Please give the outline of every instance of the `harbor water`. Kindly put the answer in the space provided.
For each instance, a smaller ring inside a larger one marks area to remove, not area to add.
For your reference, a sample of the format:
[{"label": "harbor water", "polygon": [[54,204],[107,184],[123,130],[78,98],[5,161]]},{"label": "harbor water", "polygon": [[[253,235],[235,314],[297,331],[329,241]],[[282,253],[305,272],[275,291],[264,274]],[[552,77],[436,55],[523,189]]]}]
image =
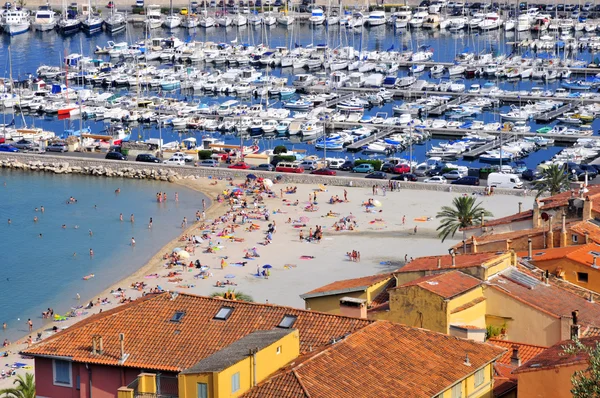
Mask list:
[{"label": "harbor water", "polygon": [[[156,254],[157,250],[181,233],[181,223],[184,217],[192,221],[205,196],[177,185],[151,181],[145,181],[10,171],[0,169],[0,226],[3,250],[0,268],[0,289],[4,294],[0,304],[0,323],[7,322],[7,331],[0,330],[0,339],[7,338],[11,341],[27,333],[27,319],[31,318],[35,328],[52,322],[48,319],[42,319],[41,313],[51,307],[56,314],[63,315],[73,307],[86,304],[88,300],[138,269]],[[167,192],[167,203],[157,203],[156,192]],[[153,220],[153,229],[147,228],[151,216]],[[66,204],[72,196],[78,203]],[[96,275],[87,281],[82,278],[92,274]],[[174,199],[176,190],[179,195],[178,203]],[[131,213],[135,218],[135,223],[130,222]],[[135,246],[130,245],[133,236],[136,242]],[[123,222],[119,220],[119,213],[123,213]],[[77,292],[81,297],[81,302],[76,300]],[[120,187],[120,194],[114,191]],[[93,256],[88,252],[93,248]]]}]

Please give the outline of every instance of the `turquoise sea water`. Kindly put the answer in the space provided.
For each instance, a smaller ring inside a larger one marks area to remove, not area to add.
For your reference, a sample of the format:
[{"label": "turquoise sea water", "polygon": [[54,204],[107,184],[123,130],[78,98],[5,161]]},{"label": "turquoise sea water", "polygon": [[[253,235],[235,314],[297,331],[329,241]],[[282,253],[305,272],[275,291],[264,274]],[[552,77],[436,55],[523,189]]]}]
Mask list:
[{"label": "turquoise sea water", "polygon": [[[0,254],[0,290],[3,294],[0,300],[0,323],[7,322],[9,329],[0,332],[0,339],[8,338],[12,340],[27,333],[26,319],[31,318],[35,329],[50,320],[42,320],[41,313],[50,306],[56,313],[63,314],[77,304],[76,293],[81,294],[81,304],[135,271],[152,257],[162,246],[180,233],[183,216],[193,222],[196,209],[200,209],[204,195],[177,185],[159,182],[19,172],[0,169],[0,240],[2,247]],[[168,193],[167,203],[157,203],[155,196],[160,191]],[[77,203],[65,204],[71,196],[77,199]],[[153,217],[153,229],[148,228],[149,217]],[[95,277],[86,281],[83,276],[94,273]],[[131,246],[131,237],[136,239],[136,246]],[[179,202],[174,200],[176,190],[179,194]],[[129,222],[132,212],[136,222]],[[119,213],[123,213],[124,221],[119,220]],[[89,256],[90,247],[94,252],[94,257]],[[122,189],[119,194],[114,193],[117,188]],[[41,205],[46,210],[42,214]]]}]

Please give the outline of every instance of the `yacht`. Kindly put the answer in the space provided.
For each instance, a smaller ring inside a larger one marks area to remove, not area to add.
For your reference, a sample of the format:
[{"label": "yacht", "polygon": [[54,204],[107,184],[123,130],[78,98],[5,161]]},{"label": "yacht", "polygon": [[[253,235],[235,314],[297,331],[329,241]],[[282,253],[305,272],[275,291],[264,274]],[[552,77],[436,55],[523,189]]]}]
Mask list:
[{"label": "yacht", "polygon": [[499,15],[497,13],[493,12],[494,13],[490,13],[486,14],[485,19],[478,25],[479,29],[484,31],[497,29],[501,26],[503,22]]},{"label": "yacht", "polygon": [[231,17],[230,16],[226,14],[221,14],[223,15],[218,16],[215,21],[218,25],[219,26],[226,27],[231,25],[233,21]]},{"label": "yacht", "polygon": [[81,24],[79,20],[75,18],[68,18],[68,14],[64,14],[62,19],[59,20],[58,25],[59,32],[64,35],[67,35],[75,33],[79,31],[81,27]]},{"label": "yacht", "polygon": [[418,10],[409,21],[409,25],[413,28],[418,28],[422,27],[426,19],[429,15],[428,10],[424,7],[419,7]]},{"label": "yacht", "polygon": [[23,33],[29,30],[30,26],[29,16],[28,13],[22,10],[6,10],[2,15],[2,25],[4,32],[9,34],[11,36]]},{"label": "yacht", "polygon": [[161,5],[148,5],[145,22],[149,29],[156,29],[162,26],[163,21],[163,17],[161,13]]},{"label": "yacht", "polygon": [[40,6],[36,12],[33,21],[32,25],[34,30],[41,31],[46,31],[51,30],[55,28],[57,24],[57,19],[56,14],[49,5],[44,6]]},{"label": "yacht", "polygon": [[517,20],[516,30],[520,32],[529,30],[531,26],[531,21],[532,23],[530,16],[527,14],[520,14]]},{"label": "yacht", "polygon": [[214,26],[215,24],[215,20],[213,17],[209,16],[205,13],[204,15],[200,17],[199,21],[199,25],[204,28],[209,28]]},{"label": "yacht", "polygon": [[422,26],[425,29],[437,29],[440,25],[440,18],[438,14],[429,14],[425,20]]},{"label": "yacht", "polygon": [[290,15],[284,14],[282,14],[276,18],[277,22],[278,23],[285,26],[290,26],[294,23],[295,19],[295,17]]},{"label": "yacht", "polygon": [[117,10],[113,9],[111,13],[104,21],[105,30],[110,33],[114,34],[125,30],[127,21],[125,15]]},{"label": "yacht", "polygon": [[314,8],[312,11],[311,17],[309,17],[309,22],[313,25],[320,25],[324,23],[325,19],[323,9],[319,8]]},{"label": "yacht", "polygon": [[409,23],[410,19],[412,19],[412,14],[408,14],[410,15],[397,15],[394,20],[394,24],[395,28],[400,29],[407,28]]},{"label": "yacht", "polygon": [[91,34],[99,32],[102,30],[102,26],[104,22],[100,15],[96,13],[92,12],[91,3],[88,6],[88,14],[86,18],[82,22],[82,28],[86,33]]},{"label": "yacht", "polygon": [[193,14],[188,14],[182,19],[181,26],[190,29],[197,27],[199,24],[199,19],[197,15]]},{"label": "yacht", "polygon": [[386,16],[385,11],[374,11],[369,14],[367,21],[368,26],[377,26],[382,25],[386,23]]},{"label": "yacht", "polygon": [[171,13],[171,14],[166,17],[162,23],[163,26],[168,29],[173,29],[180,26],[181,24],[181,18],[179,15]]},{"label": "yacht", "polygon": [[[232,24],[235,26],[245,26],[248,22],[248,20],[243,14],[239,13],[241,14],[236,14],[232,19]],[[294,17],[289,17],[292,18]]]}]

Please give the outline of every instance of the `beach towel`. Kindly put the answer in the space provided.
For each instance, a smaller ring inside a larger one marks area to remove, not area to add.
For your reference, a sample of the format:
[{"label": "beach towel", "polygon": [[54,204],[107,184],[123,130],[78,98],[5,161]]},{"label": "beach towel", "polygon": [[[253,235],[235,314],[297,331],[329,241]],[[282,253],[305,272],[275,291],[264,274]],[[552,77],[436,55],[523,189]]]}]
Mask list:
[{"label": "beach towel", "polygon": [[292,269],[297,267],[297,265],[295,264],[285,264],[283,268],[286,269]]},{"label": "beach towel", "polygon": [[314,259],[314,256],[310,256],[304,255],[299,257],[301,258],[300,259],[306,260],[310,260]]},{"label": "beach towel", "polygon": [[22,368],[26,366],[28,366],[28,364],[24,363],[15,362],[12,366],[14,368]]},{"label": "beach towel", "polygon": [[417,217],[419,218],[414,218],[414,221],[420,222],[424,222],[428,221],[428,218],[426,217]]}]

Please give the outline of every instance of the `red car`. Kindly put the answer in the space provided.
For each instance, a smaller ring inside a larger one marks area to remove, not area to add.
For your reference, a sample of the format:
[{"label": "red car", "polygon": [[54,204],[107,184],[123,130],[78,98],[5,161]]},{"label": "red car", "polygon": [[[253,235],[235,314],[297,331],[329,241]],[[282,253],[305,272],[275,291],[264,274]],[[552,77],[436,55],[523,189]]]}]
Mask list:
[{"label": "red car", "polygon": [[397,174],[411,173],[410,172],[410,168],[408,165],[404,164],[398,164],[392,169],[392,173]]},{"label": "red car", "polygon": [[233,164],[227,167],[229,168],[232,169],[241,169],[245,170],[246,169],[250,169],[250,166],[244,162],[240,162]]},{"label": "red car", "polygon": [[114,8],[114,3],[113,1],[109,1],[106,7],[110,9]]},{"label": "red car", "polygon": [[312,171],[310,174],[323,175],[331,176],[335,176],[336,175],[336,171],[326,168],[323,168]]}]

